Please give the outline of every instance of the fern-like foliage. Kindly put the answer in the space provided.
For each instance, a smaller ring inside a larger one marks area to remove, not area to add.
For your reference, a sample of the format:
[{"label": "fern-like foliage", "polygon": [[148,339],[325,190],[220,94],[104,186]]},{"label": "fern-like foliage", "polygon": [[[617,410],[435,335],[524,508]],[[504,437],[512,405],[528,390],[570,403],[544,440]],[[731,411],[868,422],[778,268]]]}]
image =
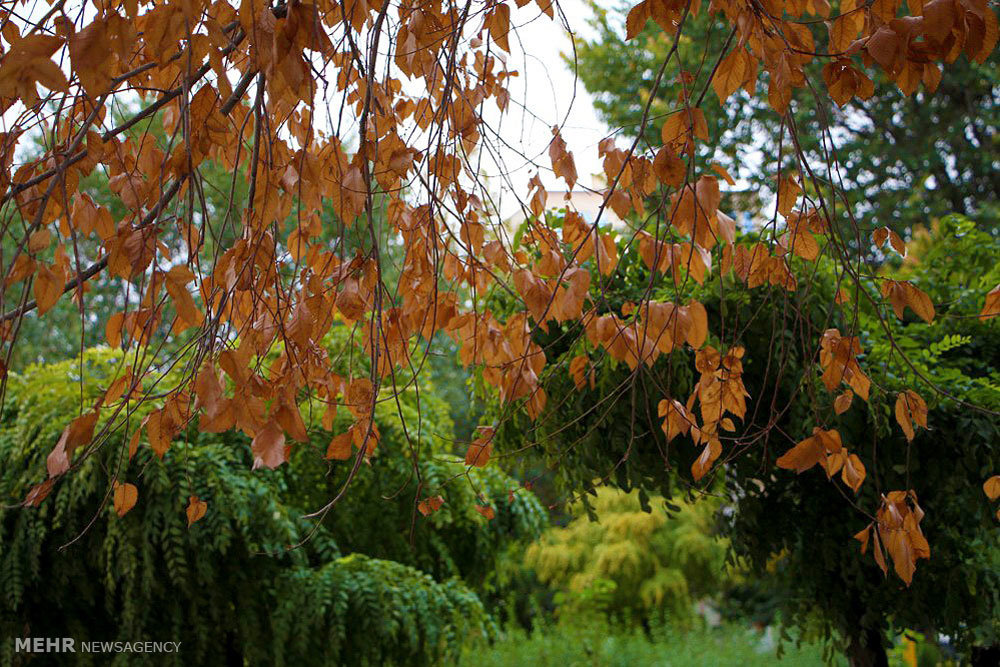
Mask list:
[{"label": "fern-like foliage", "polygon": [[[485,585],[491,565],[508,542],[540,533],[545,513],[530,493],[508,494],[517,484],[494,468],[469,473],[458,459],[445,454],[451,427],[446,407],[427,385],[400,391],[400,410],[381,405],[375,417],[383,436],[377,457],[360,473],[347,499],[319,526],[300,517],[329,500],[351,462],[325,462],[321,456],[332,434],[312,425],[313,442],[298,446],[289,464],[273,471],[252,471],[249,444],[242,436],[185,432],[160,461],[144,442],[129,463],[126,442],[143,414],[114,423],[110,441],[88,456],[75,455],[73,471],[59,480],[40,507],[18,507],[28,487],[47,478],[45,460],[66,424],[93,401],[123,361],[118,353],[98,348],[73,361],[33,368],[22,376],[10,376],[0,427],[0,608],[2,636],[76,637],[79,641],[182,641],[181,653],[148,657],[154,664],[316,664],[426,665],[449,662],[466,642],[491,638],[496,627],[474,590],[453,576],[464,575]],[[411,544],[407,530],[414,521],[416,483],[404,452],[410,445],[438,451],[439,456],[422,456],[419,470],[424,486],[446,495],[446,506],[427,521],[417,516]],[[137,485],[139,503],[121,519],[111,509],[110,490],[114,478]],[[206,517],[189,527],[183,511],[191,494],[209,503]],[[0,665],[17,664],[12,641],[0,645]],[[475,511],[475,503],[495,506],[498,518],[489,523]],[[420,416],[423,431],[405,438],[402,424]],[[78,664],[103,664],[108,656],[76,653]],[[143,656],[119,654],[115,664],[142,664]]]}]

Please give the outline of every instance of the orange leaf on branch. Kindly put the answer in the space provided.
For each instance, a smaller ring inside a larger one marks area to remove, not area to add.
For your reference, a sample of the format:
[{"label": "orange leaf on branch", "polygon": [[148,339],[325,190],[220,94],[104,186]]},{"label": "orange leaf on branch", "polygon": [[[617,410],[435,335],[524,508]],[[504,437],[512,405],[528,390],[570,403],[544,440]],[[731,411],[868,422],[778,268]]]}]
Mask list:
[{"label": "orange leaf on branch", "polygon": [[189,528],[194,523],[198,521],[204,517],[207,511],[207,502],[198,498],[195,494],[194,495],[189,496],[189,502],[185,511]]},{"label": "orange leaf on branch", "polygon": [[116,481],[114,485],[113,500],[114,509],[118,516],[122,517],[134,507],[138,498],[138,492],[136,487],[130,483],[126,483],[122,484]]},{"label": "orange leaf on branch", "polygon": [[439,495],[435,496],[429,497],[422,500],[417,504],[417,508],[420,513],[425,516],[432,514],[440,509],[444,503],[444,499]]},{"label": "orange leaf on branch", "polygon": [[1000,475],[993,475],[984,482],[983,486],[984,492],[991,501],[994,501],[1000,498]]},{"label": "orange leaf on branch", "polygon": [[923,399],[914,391],[908,389],[898,394],[895,406],[895,417],[897,422],[903,430],[908,442],[912,441],[915,435],[914,427],[919,426],[927,429],[928,408]]}]

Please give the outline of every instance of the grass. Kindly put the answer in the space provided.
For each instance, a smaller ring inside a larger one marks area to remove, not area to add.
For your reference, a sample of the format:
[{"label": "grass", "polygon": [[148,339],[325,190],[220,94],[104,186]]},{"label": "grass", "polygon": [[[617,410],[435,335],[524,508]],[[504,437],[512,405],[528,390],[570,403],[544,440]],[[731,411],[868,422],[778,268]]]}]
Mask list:
[{"label": "grass", "polygon": [[528,634],[520,630],[511,630],[492,646],[468,651],[460,664],[466,667],[510,667],[528,665],[625,667],[642,666],[681,667],[726,666],[749,667],[779,665],[786,667],[819,666],[823,664],[821,646],[803,644],[800,648],[786,641],[781,661],[777,659],[775,646],[754,630],[735,627],[695,630],[682,633],[665,630],[653,633],[652,638],[640,631],[613,631],[601,626],[573,627],[562,624]]}]

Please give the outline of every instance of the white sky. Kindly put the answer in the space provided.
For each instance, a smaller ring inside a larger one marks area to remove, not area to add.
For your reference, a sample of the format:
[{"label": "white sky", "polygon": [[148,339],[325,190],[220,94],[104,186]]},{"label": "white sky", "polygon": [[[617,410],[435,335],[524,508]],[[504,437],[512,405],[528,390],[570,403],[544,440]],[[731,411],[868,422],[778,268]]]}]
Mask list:
[{"label": "white sky", "polygon": [[[553,176],[547,150],[553,125],[560,125],[568,150],[573,152],[579,179],[577,189],[600,186],[591,176],[604,173],[597,155],[597,143],[612,132],[597,116],[589,94],[561,58],[561,53],[572,53],[571,39],[558,15],[554,21],[540,13],[536,3],[521,8],[512,7],[512,23],[517,27],[509,39],[512,52],[508,60],[508,67],[521,73],[509,86],[512,102],[503,118],[492,124],[516,150],[505,151],[501,156],[518,195],[526,199],[526,184],[534,170],[519,153],[531,158],[541,167],[541,179],[548,190],[565,190],[565,182]],[[577,38],[594,36],[587,23],[591,9],[581,0],[559,0],[559,5]],[[501,213],[506,214],[515,203],[508,194],[501,203]]]}]

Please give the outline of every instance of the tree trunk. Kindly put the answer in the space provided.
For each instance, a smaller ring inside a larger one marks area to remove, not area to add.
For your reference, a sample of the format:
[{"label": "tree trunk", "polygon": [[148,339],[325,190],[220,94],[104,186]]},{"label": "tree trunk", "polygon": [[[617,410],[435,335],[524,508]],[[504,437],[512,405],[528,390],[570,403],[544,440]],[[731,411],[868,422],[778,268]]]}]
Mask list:
[{"label": "tree trunk", "polygon": [[858,632],[851,639],[847,651],[847,655],[851,667],[888,667],[888,661],[880,630],[873,628],[858,628]]}]

